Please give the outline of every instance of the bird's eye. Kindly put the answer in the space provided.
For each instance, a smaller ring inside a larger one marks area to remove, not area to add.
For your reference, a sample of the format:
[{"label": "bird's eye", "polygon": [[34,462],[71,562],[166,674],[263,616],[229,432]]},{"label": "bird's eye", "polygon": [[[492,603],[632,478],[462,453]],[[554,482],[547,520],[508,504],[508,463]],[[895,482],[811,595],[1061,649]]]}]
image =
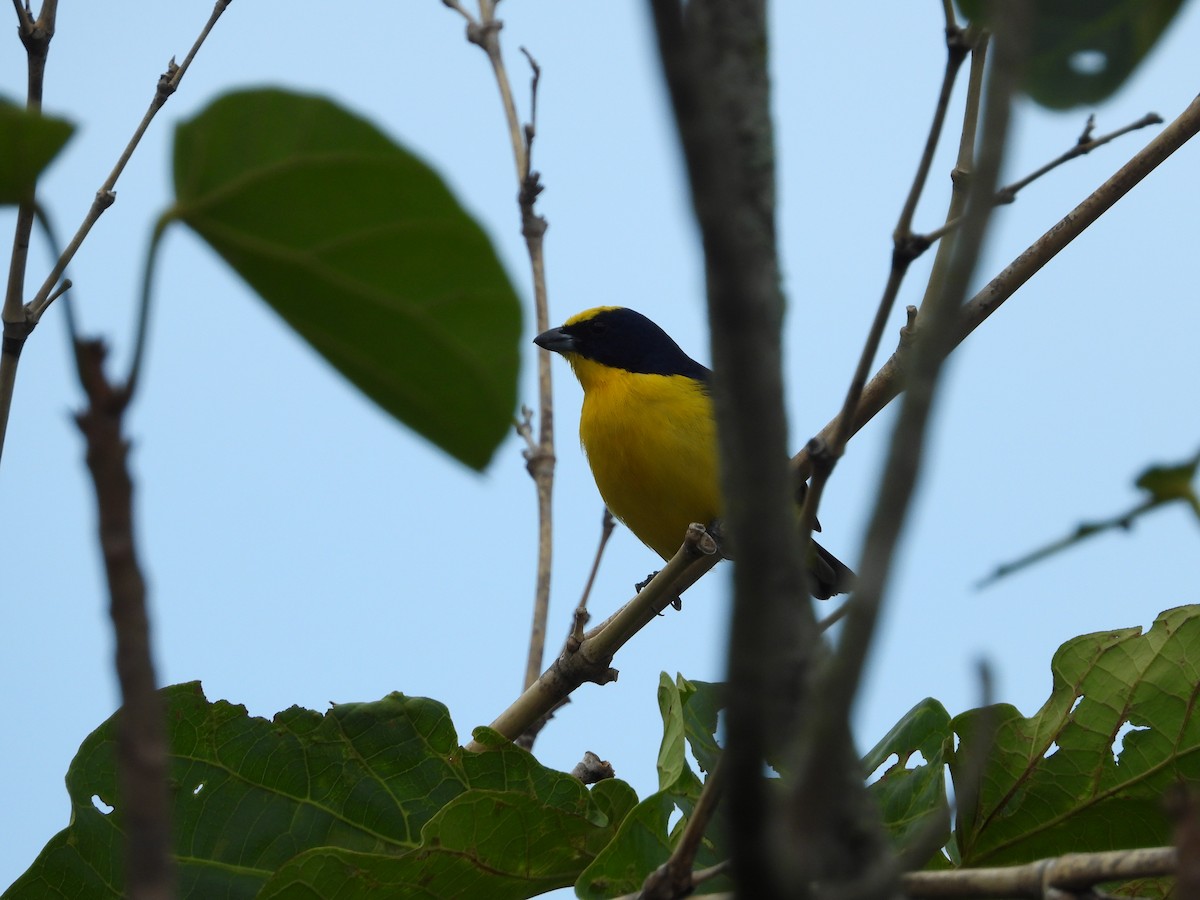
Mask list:
[{"label": "bird's eye", "polygon": [[607,325],[604,321],[594,320],[591,323],[590,329],[594,335],[595,334],[603,333],[607,329]]}]

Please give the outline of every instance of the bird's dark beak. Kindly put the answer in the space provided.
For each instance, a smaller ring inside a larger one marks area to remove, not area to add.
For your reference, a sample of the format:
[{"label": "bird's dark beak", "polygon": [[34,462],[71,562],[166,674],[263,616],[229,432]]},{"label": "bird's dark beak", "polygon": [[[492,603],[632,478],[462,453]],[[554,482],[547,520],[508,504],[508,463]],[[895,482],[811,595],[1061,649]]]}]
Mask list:
[{"label": "bird's dark beak", "polygon": [[576,339],[561,328],[554,328],[541,333],[532,341],[540,347],[549,351],[561,353],[571,352],[576,349]]}]

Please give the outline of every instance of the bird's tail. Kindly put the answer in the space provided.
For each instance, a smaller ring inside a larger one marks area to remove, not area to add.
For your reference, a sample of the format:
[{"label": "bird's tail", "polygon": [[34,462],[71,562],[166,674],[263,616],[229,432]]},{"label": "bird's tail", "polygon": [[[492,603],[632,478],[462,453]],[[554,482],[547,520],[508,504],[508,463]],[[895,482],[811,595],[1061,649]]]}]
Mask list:
[{"label": "bird's tail", "polygon": [[810,590],[814,598],[824,600],[838,594],[847,593],[853,589],[856,578],[855,573],[820,545],[813,540],[812,546],[814,551],[810,560],[809,572],[810,576]]}]

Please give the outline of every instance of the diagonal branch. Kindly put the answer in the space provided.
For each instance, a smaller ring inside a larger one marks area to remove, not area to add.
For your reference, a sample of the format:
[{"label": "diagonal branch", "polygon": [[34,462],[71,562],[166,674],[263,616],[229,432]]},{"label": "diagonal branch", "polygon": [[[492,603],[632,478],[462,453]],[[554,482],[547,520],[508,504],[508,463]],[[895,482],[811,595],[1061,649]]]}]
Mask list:
[{"label": "diagonal branch", "polygon": [[[955,348],[1035,274],[1150,173],[1200,131],[1200,97],[1196,97],[1184,111],[1102,185],[1032,244],[963,306],[958,315],[952,337]],[[901,393],[904,372],[911,344],[902,343],[901,347],[887,360],[867,385],[850,422],[850,435],[855,434]],[[807,478],[813,470],[812,451],[807,447],[792,458],[797,478]],[[841,424],[840,414],[819,431],[816,439],[827,444]]]}]

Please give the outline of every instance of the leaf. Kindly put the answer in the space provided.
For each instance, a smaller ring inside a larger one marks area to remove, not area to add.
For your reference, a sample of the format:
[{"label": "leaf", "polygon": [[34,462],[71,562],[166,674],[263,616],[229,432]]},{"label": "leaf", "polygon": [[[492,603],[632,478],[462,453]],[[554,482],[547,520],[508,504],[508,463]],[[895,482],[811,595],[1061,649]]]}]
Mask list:
[{"label": "leaf", "polygon": [[711,774],[716,765],[722,751],[716,740],[719,713],[725,706],[725,684],[691,681],[677,675],[677,683],[683,699],[684,734],[700,768],[705,774]]},{"label": "leaf", "polygon": [[[1141,61],[1154,46],[1181,6],[1184,0],[1044,0],[1034,5],[1035,18],[1024,86],[1033,101],[1052,109],[1066,109],[1080,105],[1092,105],[1106,99],[1122,86]],[[957,0],[958,7],[969,20],[986,24],[988,4],[981,0]]]},{"label": "leaf", "polygon": [[[577,896],[585,898],[610,897],[638,891],[649,873],[666,861],[675,847],[701,793],[702,785],[686,760],[685,741],[695,739],[692,750],[701,758],[696,745],[716,747],[711,731],[701,739],[708,726],[695,730],[698,723],[711,721],[714,732],[722,686],[688,680],[679,675],[674,679],[661,672],[658,697],[663,720],[663,736],[658,759],[660,790],[639,803],[623,820],[614,838],[596,857],[575,883]],[[728,858],[729,852],[719,834],[718,821],[709,824],[694,864],[695,869],[712,866]],[[732,886],[727,878],[715,878],[697,887],[696,894],[727,892]],[[672,828],[670,819],[677,809],[683,814]]]},{"label": "leaf", "polygon": [[[935,846],[942,846],[950,837],[949,814],[946,797],[945,774],[947,754],[952,752],[953,740],[950,715],[938,701],[928,698],[913,707],[864,758],[863,765],[866,772],[874,772],[894,754],[898,759],[867,789],[879,805],[884,826],[899,848],[908,847],[915,838],[922,837],[939,822],[943,823],[944,837]],[[924,760],[910,769],[909,762],[918,752]]]},{"label": "leaf", "polygon": [[961,784],[964,763],[977,749],[986,716],[990,716],[996,738],[987,753],[975,805],[960,808],[956,839],[963,866],[988,866],[1027,862],[1068,852],[1090,852],[1161,845],[1170,842],[1170,828],[1162,808],[1163,791],[1174,782],[1200,779],[1200,722],[1193,712],[1200,686],[1200,606],[1186,606],[1161,613],[1148,633],[1133,628],[1082,636],[1067,642],[1053,655],[1053,693],[1036,715],[1025,719],[1010,705],[964,713],[953,720],[961,744],[950,765],[958,799],[970,795]]},{"label": "leaf", "polygon": [[259,900],[281,900],[288,897],[353,899],[361,897],[400,896],[408,898],[488,897],[497,900],[522,898],[572,884],[579,873],[611,837],[615,827],[637,800],[630,788],[619,781],[600,782],[592,792],[613,795],[615,805],[625,810],[615,822],[597,812],[597,805],[589,801],[586,790],[562,807],[511,791],[472,790],[458,796],[434,816],[424,827],[421,846],[398,857],[324,848],[305,853],[283,867],[258,894]]},{"label": "leaf", "polygon": [[[181,898],[254,898],[269,880],[280,897],[298,885],[316,889],[328,882],[304,880],[328,872],[329,860],[338,860],[345,881],[347,860],[355,860],[360,884],[388,875],[404,854],[436,850],[437,841],[470,857],[443,869],[474,878],[471,895],[484,896],[523,879],[528,893],[572,883],[637,801],[631,789],[616,780],[591,793],[572,776],[541,767],[531,755],[481,728],[479,735],[487,750],[472,754],[461,749],[446,709],[434,701],[394,694],[374,703],[339,704],[323,715],[294,707],[267,721],[223,701],[208,703],[196,682],[164,689],[170,742],[174,834]],[[32,866],[5,894],[4,898],[121,898],[123,808],[115,786],[115,719],[110,719],[85,740],[66,777],[73,809],[70,827],[53,838]],[[497,844],[497,834],[476,833],[464,815],[485,808],[517,811],[526,845],[510,837],[507,846]],[[93,804],[93,795],[114,809],[105,815]],[[530,861],[522,855],[531,847],[545,857]],[[480,872],[480,858],[500,868]]]},{"label": "leaf", "polygon": [[1200,519],[1200,500],[1195,489],[1195,482],[1200,462],[1200,452],[1191,459],[1177,465],[1156,465],[1145,470],[1136,480],[1137,487],[1148,492],[1156,503],[1165,503],[1180,500],[1188,504],[1196,515]]},{"label": "leaf", "polygon": [[249,283],[306,341],[383,409],[469,466],[482,469],[510,428],[515,405],[521,319],[518,299],[485,233],[457,202],[435,172],[366,121],[324,99],[269,89],[228,94],[176,130],[174,170],[176,201],[167,216],[185,222]]},{"label": "leaf", "polygon": [[37,178],[55,157],[73,133],[75,127],[65,120],[49,117],[0,99],[0,205],[14,205],[33,198]]}]

